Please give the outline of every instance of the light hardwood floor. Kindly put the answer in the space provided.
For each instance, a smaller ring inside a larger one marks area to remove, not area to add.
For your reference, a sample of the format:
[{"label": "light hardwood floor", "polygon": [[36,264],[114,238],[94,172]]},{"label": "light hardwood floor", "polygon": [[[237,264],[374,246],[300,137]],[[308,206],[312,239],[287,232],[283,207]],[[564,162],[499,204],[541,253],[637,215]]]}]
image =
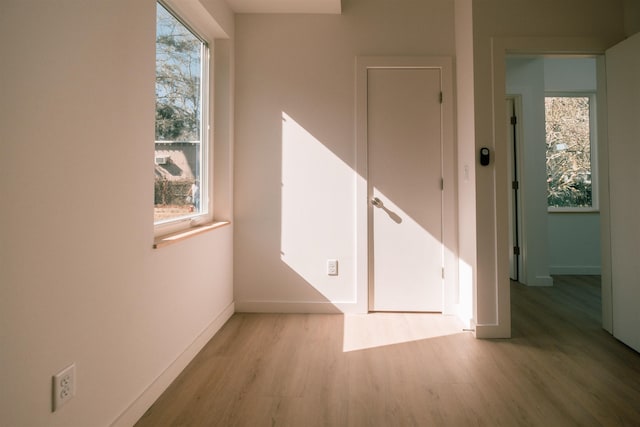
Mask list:
[{"label": "light hardwood floor", "polygon": [[[601,328],[599,277],[558,276],[553,288],[530,288],[512,282],[513,338],[508,340],[477,340],[469,333],[442,326],[442,318],[434,315],[408,315],[397,323],[426,330],[427,334],[404,335],[403,342],[345,352],[344,332],[348,317],[339,315],[235,314],[179,377],[138,422],[137,426],[597,426],[640,426],[640,355],[619,342]],[[383,334],[395,329],[376,327]]]}]

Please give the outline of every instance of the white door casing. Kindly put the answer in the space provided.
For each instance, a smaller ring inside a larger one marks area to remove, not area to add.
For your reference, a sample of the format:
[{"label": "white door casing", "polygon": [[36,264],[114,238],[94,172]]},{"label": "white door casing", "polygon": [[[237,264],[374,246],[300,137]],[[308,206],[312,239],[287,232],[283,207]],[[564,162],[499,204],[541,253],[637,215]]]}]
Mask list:
[{"label": "white door casing", "polygon": [[509,179],[507,184],[510,189],[509,194],[509,205],[511,209],[509,220],[509,249],[510,279],[518,282],[523,275],[523,258],[521,253],[523,246],[521,195],[520,193],[521,183],[520,173],[521,167],[520,155],[521,155],[521,129],[523,117],[521,113],[521,98],[519,94],[512,96],[508,96],[506,102],[506,109],[507,113],[506,120],[508,139],[508,156],[507,156],[509,175]]},{"label": "white door casing", "polygon": [[[358,292],[368,292],[369,310],[416,311],[441,311],[447,314],[457,314],[458,307],[457,215],[455,211],[455,186],[451,65],[451,58],[433,57],[359,57],[357,61],[357,156]],[[415,132],[426,134],[424,144],[416,143]],[[432,284],[422,289],[416,285],[420,280]],[[369,204],[374,197],[380,201],[378,208]],[[381,288],[375,281],[386,282]],[[373,88],[372,99],[367,98]],[[399,286],[405,287],[404,292],[399,290]],[[440,92],[444,98],[440,104]]]}]

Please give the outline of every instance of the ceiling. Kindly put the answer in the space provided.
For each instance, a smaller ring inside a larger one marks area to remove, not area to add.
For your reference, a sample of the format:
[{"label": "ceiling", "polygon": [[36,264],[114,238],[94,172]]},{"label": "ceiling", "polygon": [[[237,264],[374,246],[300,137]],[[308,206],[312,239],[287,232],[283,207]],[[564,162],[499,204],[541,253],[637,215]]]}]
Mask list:
[{"label": "ceiling", "polygon": [[236,13],[292,13],[315,14],[341,14],[341,0],[225,0]]}]

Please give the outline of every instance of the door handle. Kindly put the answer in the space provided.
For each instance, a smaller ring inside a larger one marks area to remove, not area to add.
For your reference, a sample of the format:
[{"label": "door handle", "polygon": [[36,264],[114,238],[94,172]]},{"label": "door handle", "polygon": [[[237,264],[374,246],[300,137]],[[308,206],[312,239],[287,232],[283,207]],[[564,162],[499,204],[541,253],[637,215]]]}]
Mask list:
[{"label": "door handle", "polygon": [[372,206],[380,208],[382,208],[383,204],[383,203],[379,198],[375,197],[371,199],[371,202]]}]

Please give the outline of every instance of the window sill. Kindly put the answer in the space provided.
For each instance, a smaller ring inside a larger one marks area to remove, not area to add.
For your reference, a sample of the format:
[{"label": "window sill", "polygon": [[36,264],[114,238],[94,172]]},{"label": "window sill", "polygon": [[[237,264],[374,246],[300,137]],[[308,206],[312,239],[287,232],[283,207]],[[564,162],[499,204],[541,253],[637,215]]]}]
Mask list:
[{"label": "window sill", "polygon": [[230,221],[214,221],[212,222],[200,225],[184,230],[157,237],[154,240],[153,248],[158,249],[183,240],[223,227],[230,224]]},{"label": "window sill", "polygon": [[548,209],[548,214],[589,214],[600,213],[600,210],[597,208],[556,208],[554,209]]}]

